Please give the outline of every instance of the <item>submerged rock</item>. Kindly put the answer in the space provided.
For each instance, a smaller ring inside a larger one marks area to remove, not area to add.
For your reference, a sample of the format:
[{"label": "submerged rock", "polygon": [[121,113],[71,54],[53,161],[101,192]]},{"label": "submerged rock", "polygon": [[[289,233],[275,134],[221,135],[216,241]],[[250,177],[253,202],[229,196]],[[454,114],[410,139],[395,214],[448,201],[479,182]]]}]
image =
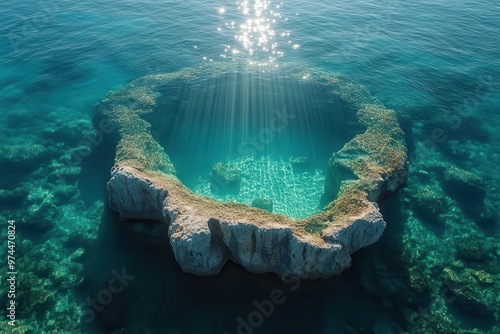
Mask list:
[{"label": "submerged rock", "polygon": [[492,308],[493,307],[486,299],[484,295],[484,289],[480,286],[468,270],[458,274],[450,268],[445,268],[442,275],[443,283],[444,287],[450,290],[456,298],[455,301],[465,312],[490,319],[490,318],[494,318],[494,312]]},{"label": "submerged rock", "polygon": [[447,210],[447,203],[442,193],[438,193],[434,187],[428,186],[424,186],[418,188],[418,193],[410,194],[412,201],[414,211],[418,216],[422,218],[433,222],[437,222],[440,224],[445,224],[440,218],[441,214],[444,214]]},{"label": "submerged rock", "polygon": [[454,166],[449,166],[449,168],[446,168],[444,172],[444,179],[446,187],[452,192],[460,193],[461,196],[466,195],[471,197],[475,197],[481,199],[485,197],[486,191],[484,187],[484,183],[482,179],[478,176],[472,173]]},{"label": "submerged rock", "polygon": [[271,212],[273,211],[273,202],[271,199],[261,198],[257,198],[252,201],[252,206],[258,208]]},{"label": "submerged rock", "polygon": [[3,173],[11,173],[31,171],[37,168],[45,160],[54,156],[54,148],[50,146],[46,147],[46,146],[36,141],[36,139],[28,140],[32,137],[28,137],[29,139],[24,143],[17,143],[7,146],[0,146],[0,170]]},{"label": "submerged rock", "polygon": [[429,287],[425,276],[421,269],[417,266],[413,267],[410,267],[408,271],[409,272],[410,284],[411,289],[417,294],[422,294],[428,291]]},{"label": "submerged rock", "polygon": [[[274,272],[283,279],[298,278],[324,278],[337,275],[350,266],[352,253],[377,241],[384,231],[385,223],[376,202],[382,194],[397,190],[405,181],[407,174],[407,157],[403,134],[397,122],[394,111],[386,109],[362,87],[335,75],[296,65],[283,65],[273,69],[301,83],[325,85],[332,94],[357,108],[357,117],[366,128],[366,132],[358,134],[330,159],[325,187],[325,197],[330,202],[322,212],[304,219],[295,219],[261,210],[239,203],[224,203],[192,193],[175,175],[175,169],[168,156],[150,131],[157,101],[166,98],[169,82],[188,82],[192,76],[198,76],[203,69],[193,69],[170,74],[150,76],[139,79],[120,91],[111,93],[96,109],[96,118],[107,117],[120,135],[117,139],[116,159],[108,186],[110,207],[119,213],[121,219],[152,219],[168,224],[168,236],[176,259],[184,271],[200,275],[216,275],[229,259],[256,273]],[[212,169],[211,178],[236,187],[241,181],[241,172],[233,167],[219,163]],[[222,75],[227,72],[227,64],[213,64],[206,68],[213,75]]]},{"label": "submerged rock", "polygon": [[13,190],[10,190],[0,189],[0,207],[4,206],[5,207],[15,207],[21,205],[25,199],[26,199],[29,194],[29,192],[25,189],[20,187]]},{"label": "submerged rock", "polygon": [[484,243],[482,243],[476,238],[470,237],[466,237],[461,240],[456,244],[456,248],[458,256],[462,259],[468,262],[482,262],[486,261],[490,259],[490,250],[486,249]]},{"label": "submerged rock", "polygon": [[239,189],[242,178],[242,174],[240,169],[232,165],[219,162],[213,166],[210,174],[211,180],[211,188],[213,192],[221,192]]},{"label": "submerged rock", "polygon": [[431,169],[438,173],[444,189],[448,197],[454,200],[458,205],[461,211],[468,217],[474,220],[480,226],[486,228],[495,228],[498,221],[498,214],[492,209],[490,204],[491,200],[488,195],[490,195],[492,190],[489,184],[481,177],[473,172],[465,170],[447,162],[440,162],[432,165]]},{"label": "submerged rock", "polygon": [[495,282],[494,276],[482,270],[478,270],[478,271],[473,272],[474,277],[475,277],[480,285],[487,286],[492,286]]}]

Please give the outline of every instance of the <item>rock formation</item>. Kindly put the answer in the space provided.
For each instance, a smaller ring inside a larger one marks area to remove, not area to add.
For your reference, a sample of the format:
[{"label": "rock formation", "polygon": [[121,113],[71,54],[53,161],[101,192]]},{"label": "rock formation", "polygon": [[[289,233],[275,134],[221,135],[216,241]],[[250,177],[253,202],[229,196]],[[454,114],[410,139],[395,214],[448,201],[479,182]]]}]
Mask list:
[{"label": "rock formation", "polygon": [[237,167],[219,162],[213,166],[210,174],[211,182],[211,188],[213,192],[220,192],[230,190],[238,190],[242,179],[241,171]]},{"label": "rock formation", "polygon": [[394,191],[403,184],[407,175],[407,155],[402,132],[397,122],[394,111],[387,109],[362,87],[339,76],[294,64],[284,64],[278,68],[270,69],[302,83],[326,86],[332,93],[356,107],[358,120],[367,128],[365,132],[357,135],[330,158],[324,198],[328,204],[322,212],[305,219],[297,220],[238,203],[224,203],[192,193],[175,175],[175,168],[152,132],[148,116],[154,112],[157,102],[170,103],[169,94],[175,94],[175,84],[187,82],[193,77],[207,73],[214,76],[228,72],[228,65],[216,64],[211,66],[185,70],[177,73],[143,77],[130,83],[127,87],[112,93],[95,108],[98,117],[108,117],[118,131],[112,139],[116,141],[116,157],[108,187],[111,208],[120,214],[121,219],[152,219],[168,224],[170,242],[177,260],[184,271],[200,275],[216,275],[229,259],[256,273],[273,272],[281,277],[324,278],[339,274],[351,264],[350,254],[377,241],[384,230],[385,223],[376,203],[381,194]]},{"label": "rock formation", "polygon": [[252,206],[258,208],[271,212],[273,211],[273,202],[271,199],[263,198],[257,198],[252,201]]}]

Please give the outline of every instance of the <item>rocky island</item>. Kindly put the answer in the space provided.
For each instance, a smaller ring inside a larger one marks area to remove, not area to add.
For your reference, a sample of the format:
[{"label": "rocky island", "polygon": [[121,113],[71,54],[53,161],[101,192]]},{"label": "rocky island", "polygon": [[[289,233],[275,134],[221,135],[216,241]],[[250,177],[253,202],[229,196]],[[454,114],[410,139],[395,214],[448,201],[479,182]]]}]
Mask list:
[{"label": "rocky island", "polygon": [[[191,79],[208,73],[212,76],[219,76],[232,70],[227,64],[213,64],[209,66],[189,69],[174,73],[147,76],[136,80],[120,90],[112,92],[95,108],[96,120],[106,116],[118,130],[110,136],[116,145],[115,162],[108,185],[110,207],[119,213],[121,219],[149,219],[168,225],[168,235],[177,261],[184,271],[199,275],[216,275],[229,259],[256,273],[273,272],[282,277],[325,278],[337,275],[350,266],[352,253],[377,241],[381,236],[386,225],[377,205],[380,196],[397,190],[407,178],[407,154],[403,133],[392,110],[386,108],[362,86],[340,76],[295,64],[284,64],[268,70],[306,85],[315,85],[328,89],[334,97],[345,101],[356,109],[356,116],[364,131],[355,136],[338,151],[333,152],[328,162],[323,197],[325,205],[321,212],[302,219],[295,219],[245,204],[233,202],[224,203],[194,193],[176,177],[176,168],[158,139],[160,135],[152,124],[172,121],[168,114],[158,118],[158,104],[171,105],[164,113],[175,109],[175,86],[189,83]],[[214,167],[212,178],[218,178],[225,167],[220,165]],[[234,171],[231,181],[237,186],[240,176]]]}]

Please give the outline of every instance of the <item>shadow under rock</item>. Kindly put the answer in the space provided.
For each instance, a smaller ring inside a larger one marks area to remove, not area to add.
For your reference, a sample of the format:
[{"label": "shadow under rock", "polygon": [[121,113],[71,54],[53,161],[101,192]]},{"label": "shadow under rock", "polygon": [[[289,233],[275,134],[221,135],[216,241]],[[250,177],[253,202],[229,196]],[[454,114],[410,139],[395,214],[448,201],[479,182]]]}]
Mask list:
[{"label": "shadow under rock", "polygon": [[[392,315],[395,323],[404,329],[408,325],[402,313],[403,309],[416,309],[427,304],[430,298],[428,287],[416,287],[411,283],[410,271],[419,270],[418,265],[412,258],[412,254],[408,254],[408,247],[405,247],[403,238],[405,222],[407,218],[402,209],[401,194],[397,193],[384,199],[379,205],[387,225],[383,235],[377,243],[361,250],[354,254],[353,262],[358,264],[352,267],[356,272],[356,278],[361,288],[368,294],[374,296],[379,307]],[[398,334],[402,329],[397,329]]]},{"label": "shadow under rock", "polygon": [[463,185],[451,183],[447,183],[444,188],[447,195],[454,199],[465,216],[475,221],[479,228],[487,235],[494,235],[498,233],[499,227],[499,213],[486,203],[486,190],[481,188],[464,187]]},{"label": "shadow under rock", "polygon": [[[239,265],[229,261],[218,276],[202,277],[183,273],[176,261],[168,237],[167,224],[151,221],[120,221],[115,213],[105,212],[97,241],[87,258],[86,271],[88,282],[86,287],[88,296],[96,300],[100,311],[94,311],[95,316],[87,326],[90,333],[303,333],[347,333],[369,331],[378,323],[390,324],[396,330],[400,330],[405,321],[394,311],[400,303],[397,292],[385,297],[363,288],[362,280],[367,280],[365,271],[378,264],[374,261],[391,262],[393,272],[401,271],[396,264],[401,257],[402,248],[400,238],[402,219],[394,212],[395,207],[391,196],[384,210],[388,220],[388,229],[381,241],[356,253],[353,257],[353,266],[339,277],[325,280],[304,281],[294,280],[283,282],[275,274],[252,274]],[[116,272],[123,273],[130,279],[119,293],[112,293],[105,306],[97,299],[101,290],[111,290],[109,285]],[[281,291],[283,302],[269,306],[272,292]]]},{"label": "shadow under rock", "polygon": [[495,325],[496,321],[494,314],[488,311],[484,312],[480,312],[473,310],[465,310],[457,303],[448,303],[447,307],[450,313],[453,315],[455,319],[459,319],[460,327],[469,330],[476,330],[478,329],[483,331],[492,330],[492,327]]},{"label": "shadow under rock", "polygon": [[419,212],[415,210],[415,215],[419,220],[422,224],[424,226],[437,237],[441,239],[443,237],[446,230],[446,225],[444,220],[438,216],[431,217],[427,215],[423,215]]}]

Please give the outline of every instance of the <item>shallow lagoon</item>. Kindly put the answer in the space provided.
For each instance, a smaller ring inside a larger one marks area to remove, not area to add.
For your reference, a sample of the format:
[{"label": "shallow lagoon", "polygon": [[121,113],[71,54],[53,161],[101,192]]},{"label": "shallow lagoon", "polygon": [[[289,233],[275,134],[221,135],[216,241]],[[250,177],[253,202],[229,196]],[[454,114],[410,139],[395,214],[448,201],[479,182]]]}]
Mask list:
[{"label": "shallow lagoon", "polygon": [[[329,92],[328,88],[313,82],[309,84],[300,83],[296,78],[276,73],[260,73],[251,69],[217,75],[204,74],[185,83],[175,81],[165,89],[165,97],[161,97],[153,115],[143,116],[152,120],[152,132],[165,149],[176,169],[178,178],[196,193],[224,201],[236,201],[250,205],[254,199],[268,199],[275,203],[273,212],[284,214],[294,218],[304,218],[320,211],[325,204],[322,198],[328,161],[332,155],[357,134],[364,132],[364,127],[356,118],[357,109]],[[211,170],[217,162],[236,170],[241,180],[237,186],[231,187],[211,177]]]}]

